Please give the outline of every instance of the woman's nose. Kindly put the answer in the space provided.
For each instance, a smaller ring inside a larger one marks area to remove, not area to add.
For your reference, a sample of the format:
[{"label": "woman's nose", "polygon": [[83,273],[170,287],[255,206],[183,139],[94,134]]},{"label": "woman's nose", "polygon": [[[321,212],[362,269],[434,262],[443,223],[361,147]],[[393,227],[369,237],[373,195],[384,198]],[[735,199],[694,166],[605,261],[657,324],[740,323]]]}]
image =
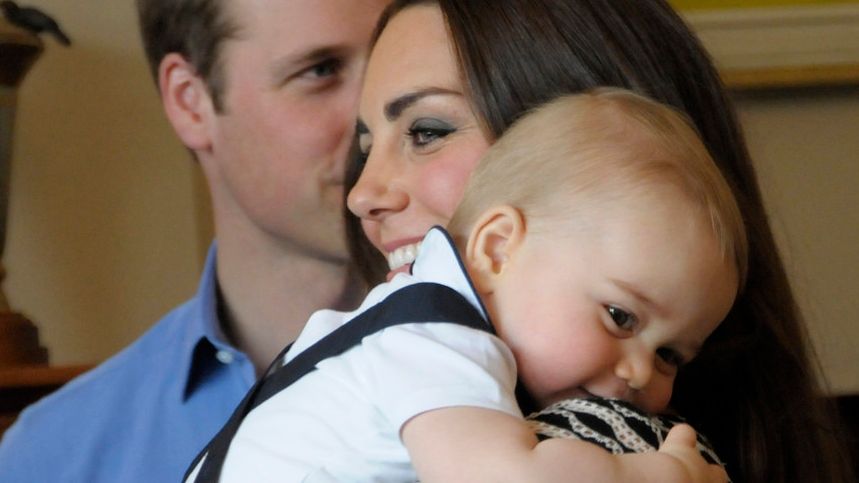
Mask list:
[{"label": "woman's nose", "polygon": [[655,355],[649,351],[639,349],[631,351],[619,360],[615,368],[615,375],[619,378],[625,380],[628,387],[634,390],[640,390],[646,387],[651,380],[653,374],[655,362]]},{"label": "woman's nose", "polygon": [[390,170],[368,161],[361,175],[347,197],[347,205],[350,211],[361,219],[378,221],[393,213],[399,212],[405,209],[409,201],[408,194],[397,187],[395,174]]}]

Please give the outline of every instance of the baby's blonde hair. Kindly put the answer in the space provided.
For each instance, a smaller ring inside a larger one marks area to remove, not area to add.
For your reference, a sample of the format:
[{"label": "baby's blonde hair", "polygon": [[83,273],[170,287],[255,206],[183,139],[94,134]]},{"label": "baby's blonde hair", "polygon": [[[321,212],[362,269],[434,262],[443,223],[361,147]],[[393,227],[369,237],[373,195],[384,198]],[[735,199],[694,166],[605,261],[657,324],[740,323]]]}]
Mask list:
[{"label": "baby's blonde hair", "polygon": [[668,182],[682,190],[706,215],[720,244],[723,257],[734,259],[741,287],[747,272],[748,243],[743,218],[731,189],[687,118],[671,108],[626,90],[615,88],[599,88],[589,92],[561,97],[544,105],[520,119],[492,146],[473,172],[463,198],[447,229],[456,238],[465,238],[480,214],[493,206],[507,204],[519,209],[524,215],[529,233],[564,222],[584,210],[600,210],[599,206],[582,202],[585,195],[601,194],[602,198],[619,198],[658,189],[657,184]]}]

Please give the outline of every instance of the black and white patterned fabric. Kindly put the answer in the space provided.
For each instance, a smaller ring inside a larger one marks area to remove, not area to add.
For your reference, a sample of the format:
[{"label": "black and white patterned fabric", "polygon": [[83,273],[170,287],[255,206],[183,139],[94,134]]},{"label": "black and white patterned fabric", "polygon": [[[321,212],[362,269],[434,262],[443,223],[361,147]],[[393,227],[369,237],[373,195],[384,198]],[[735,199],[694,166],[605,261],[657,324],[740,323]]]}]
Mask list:
[{"label": "black and white patterned fabric", "polygon": [[[668,415],[650,415],[623,400],[615,399],[589,398],[585,399],[569,399],[558,402],[540,411],[531,414],[526,418],[540,439],[557,438],[575,439],[593,443],[614,454],[637,453],[656,451],[674,425],[685,422],[682,418]],[[702,435],[698,434],[697,448],[706,461],[724,466],[710,443]]]}]

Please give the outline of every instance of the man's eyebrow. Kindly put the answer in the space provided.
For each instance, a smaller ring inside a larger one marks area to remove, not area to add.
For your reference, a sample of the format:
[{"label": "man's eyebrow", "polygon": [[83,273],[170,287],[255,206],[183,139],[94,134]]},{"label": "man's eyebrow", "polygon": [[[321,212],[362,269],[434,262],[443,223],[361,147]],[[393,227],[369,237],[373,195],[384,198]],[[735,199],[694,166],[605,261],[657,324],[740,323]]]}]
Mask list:
[{"label": "man's eyebrow", "polygon": [[389,121],[394,121],[401,115],[403,111],[424,97],[435,95],[461,95],[461,93],[453,90],[438,88],[427,88],[402,95],[385,104],[384,109],[385,118]]},{"label": "man's eyebrow", "polygon": [[326,59],[339,58],[343,57],[346,52],[346,48],[341,46],[324,46],[309,50],[285,55],[279,58],[271,65],[270,72],[273,77],[277,80],[282,80],[285,74],[291,73],[292,69],[307,67],[322,61]]}]

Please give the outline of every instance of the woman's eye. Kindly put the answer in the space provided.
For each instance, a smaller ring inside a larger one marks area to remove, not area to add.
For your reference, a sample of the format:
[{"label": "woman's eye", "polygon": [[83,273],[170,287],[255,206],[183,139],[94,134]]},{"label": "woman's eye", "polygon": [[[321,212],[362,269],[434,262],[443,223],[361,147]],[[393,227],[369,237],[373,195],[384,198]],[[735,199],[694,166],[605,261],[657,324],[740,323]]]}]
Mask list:
[{"label": "woman's eye", "polygon": [[631,331],[635,328],[637,321],[636,316],[628,312],[615,306],[607,305],[606,309],[609,315],[619,328],[625,331]]},{"label": "woman's eye", "polygon": [[408,131],[408,135],[411,139],[413,145],[419,147],[427,146],[437,140],[445,137],[455,131],[453,127],[446,123],[441,121],[430,119],[421,119],[412,124]]}]

